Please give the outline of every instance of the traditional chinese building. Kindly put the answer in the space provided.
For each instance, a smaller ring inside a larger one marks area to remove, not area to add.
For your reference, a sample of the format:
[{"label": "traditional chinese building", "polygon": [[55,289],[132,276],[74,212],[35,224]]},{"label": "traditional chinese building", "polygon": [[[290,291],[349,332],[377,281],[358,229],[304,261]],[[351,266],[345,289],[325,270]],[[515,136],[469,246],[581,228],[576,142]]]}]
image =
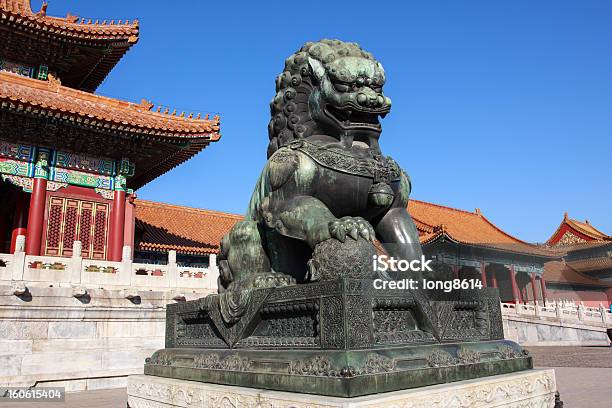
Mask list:
[{"label": "traditional chinese building", "polygon": [[545,303],[547,295],[544,267],[545,263],[557,258],[557,254],[553,251],[523,241],[508,234],[492,223],[477,209],[473,212],[448,207],[412,199],[409,204],[409,211],[419,231],[421,243],[426,254],[451,267],[455,277],[480,279],[484,286],[499,288],[501,300],[506,302],[523,303],[538,301]]},{"label": "traditional chinese building", "polygon": [[218,117],[210,119],[160,108],[154,109],[151,102],[132,103],[95,94],[96,89],[122,57],[139,39],[138,21],[94,21],[70,15],[62,18],[48,16],[46,3],[37,13],[31,9],[29,0],[0,0],[0,217],[0,253],[14,253],[18,235],[25,236],[25,250],[28,255],[71,256],[74,241],[82,242],[82,258],[119,261],[123,245],[133,246],[134,223],[133,191],[192,157],[220,138]]},{"label": "traditional chinese building", "polygon": [[566,212],[559,226],[549,239],[546,244],[558,252],[560,260],[546,264],[546,274],[549,289],[552,295],[559,298],[576,300],[592,306],[609,303],[612,298],[612,236],[605,234],[585,220],[584,222],[571,219]]},{"label": "traditional chinese building", "polygon": [[[416,224],[425,253],[449,266],[452,277],[480,279],[484,285],[499,288],[502,301],[511,302],[533,303],[536,299],[541,305],[549,298],[583,301],[587,305],[609,304],[611,285],[572,269],[565,262],[566,251],[562,248],[530,244],[508,234],[487,219],[480,210],[472,212],[411,199],[409,210]],[[238,215],[140,200],[136,200],[135,222],[136,226],[135,257],[139,262],[164,263],[167,250],[176,250],[180,261],[206,265],[208,255],[218,253],[221,238],[242,216]]]}]

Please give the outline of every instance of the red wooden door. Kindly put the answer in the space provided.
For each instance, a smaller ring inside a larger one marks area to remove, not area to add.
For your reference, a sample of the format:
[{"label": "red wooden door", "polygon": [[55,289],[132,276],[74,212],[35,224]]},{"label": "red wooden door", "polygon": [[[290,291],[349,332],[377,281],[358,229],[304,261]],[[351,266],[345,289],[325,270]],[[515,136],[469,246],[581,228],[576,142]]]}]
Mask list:
[{"label": "red wooden door", "polygon": [[106,259],[109,205],[105,203],[62,197],[51,196],[49,200],[45,246],[44,254],[48,256],[58,256],[71,257],[73,252],[73,242],[79,239],[82,243],[82,257],[90,259]]}]

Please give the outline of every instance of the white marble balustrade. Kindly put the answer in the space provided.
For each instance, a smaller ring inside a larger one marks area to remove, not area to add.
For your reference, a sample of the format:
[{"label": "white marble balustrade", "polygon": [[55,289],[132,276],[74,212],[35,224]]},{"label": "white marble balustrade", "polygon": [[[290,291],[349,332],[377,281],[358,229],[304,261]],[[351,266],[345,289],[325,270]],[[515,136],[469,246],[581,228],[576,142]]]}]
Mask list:
[{"label": "white marble balustrade", "polygon": [[586,307],[581,303],[565,300],[552,300],[546,302],[546,305],[534,304],[501,303],[502,315],[507,316],[542,318],[559,322],[571,322],[608,327],[612,327],[612,314],[609,309],[600,304],[599,307]]},{"label": "white marble balustrade", "polygon": [[24,245],[18,245],[15,254],[0,254],[0,282],[24,282],[28,284],[41,284],[95,288],[124,287],[143,289],[180,289],[191,290],[206,289],[216,293],[218,273],[215,253],[209,256],[210,267],[184,267],[177,264],[175,251],[169,251],[168,258],[168,263],[164,265],[134,263],[131,258],[131,250],[129,246],[124,247],[122,260],[118,262],[99,260],[83,259],[81,255],[81,244],[78,240],[74,242],[72,257],[31,256],[24,253]]}]

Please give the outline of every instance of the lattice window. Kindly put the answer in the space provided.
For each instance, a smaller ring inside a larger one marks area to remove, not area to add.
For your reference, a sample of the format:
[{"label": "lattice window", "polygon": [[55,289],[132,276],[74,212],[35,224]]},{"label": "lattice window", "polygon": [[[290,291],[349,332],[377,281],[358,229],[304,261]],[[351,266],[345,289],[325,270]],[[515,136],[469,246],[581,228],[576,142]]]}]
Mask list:
[{"label": "lattice window", "polygon": [[82,256],[85,258],[91,258],[91,237],[92,233],[91,229],[92,223],[93,209],[94,203],[90,202],[83,202],[81,210],[81,224],[79,230],[79,237],[82,243]]},{"label": "lattice window", "polygon": [[62,236],[62,252],[64,256],[71,256],[72,254],[73,243],[76,238],[77,228],[79,220],[79,200],[69,199],[65,200],[64,219],[64,230]]},{"label": "lattice window", "polygon": [[92,259],[105,259],[106,253],[107,229],[109,205],[105,203],[100,203],[70,198],[56,197],[50,197],[47,230],[47,235],[45,243],[45,255],[68,257],[72,255],[74,241],[78,239],[82,242],[82,257]]},{"label": "lattice window", "polygon": [[104,256],[106,248],[107,217],[108,211],[108,204],[98,203],[96,206],[95,218],[94,227],[94,239],[92,244],[93,254],[93,259],[104,259]]},{"label": "lattice window", "polygon": [[45,254],[58,256],[61,252],[60,245],[62,241],[61,236],[61,228],[63,221],[63,212],[64,200],[60,198],[52,197],[50,201],[47,232],[46,249]]}]

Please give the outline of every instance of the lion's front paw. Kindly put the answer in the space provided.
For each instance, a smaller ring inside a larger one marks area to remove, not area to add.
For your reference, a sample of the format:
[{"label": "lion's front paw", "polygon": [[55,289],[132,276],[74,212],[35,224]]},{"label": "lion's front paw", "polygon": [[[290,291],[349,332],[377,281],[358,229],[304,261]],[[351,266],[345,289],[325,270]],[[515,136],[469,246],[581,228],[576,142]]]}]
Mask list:
[{"label": "lion's front paw", "polygon": [[375,237],[375,233],[373,228],[368,221],[361,217],[353,217],[347,216],[329,223],[329,229],[331,237],[343,242],[345,242],[347,236],[351,237],[352,239],[357,240],[360,236],[369,241],[374,241]]}]

